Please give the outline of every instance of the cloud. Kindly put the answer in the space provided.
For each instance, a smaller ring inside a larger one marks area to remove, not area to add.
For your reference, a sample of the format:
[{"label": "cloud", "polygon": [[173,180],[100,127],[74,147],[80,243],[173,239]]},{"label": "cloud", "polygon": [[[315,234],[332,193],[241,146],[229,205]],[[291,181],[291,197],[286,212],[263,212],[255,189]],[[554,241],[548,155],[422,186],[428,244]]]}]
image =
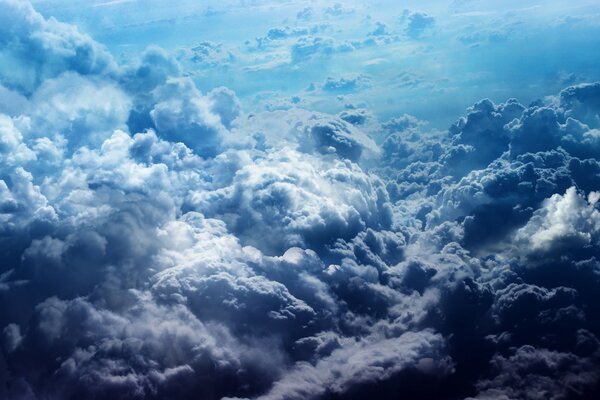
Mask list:
[{"label": "cloud", "polygon": [[27,107],[27,98],[16,91],[11,90],[7,88],[0,84],[0,112],[13,116],[18,115],[20,111]]},{"label": "cloud", "polygon": [[397,132],[403,132],[408,130],[412,130],[421,127],[425,123],[419,120],[414,116],[407,114],[402,115],[402,116],[394,118],[383,124],[383,128],[392,133]]},{"label": "cloud", "polygon": [[350,160],[355,162],[372,160],[378,157],[380,152],[373,138],[366,132],[341,118],[326,114],[294,108],[287,110],[277,110],[251,115],[246,121],[239,120],[238,126],[234,126],[231,133],[232,140],[239,144],[246,141],[248,146],[248,131],[253,133],[251,142],[256,146],[280,149],[286,147],[292,148],[308,154],[317,153]]},{"label": "cloud", "polygon": [[314,11],[312,8],[308,7],[306,7],[299,11],[296,15],[296,19],[301,20],[307,21],[311,19],[313,17]]},{"label": "cloud", "polygon": [[183,78],[169,80],[154,91],[153,95],[156,102],[149,114],[159,135],[173,141],[180,141],[192,148],[199,154],[205,156],[214,156],[219,152],[223,138],[226,134],[227,128],[239,113],[239,102],[233,92],[227,89],[215,89],[206,96],[202,96],[190,79]]},{"label": "cloud", "polygon": [[499,43],[506,41],[509,36],[511,35],[512,31],[510,28],[505,28],[505,30],[500,29],[496,30],[482,31],[471,33],[465,34],[459,37],[459,40],[463,43],[473,47],[479,46],[482,42]]},{"label": "cloud", "polygon": [[[287,26],[270,28],[265,36],[255,38],[256,45],[248,49],[255,51],[265,50],[271,48],[276,48],[286,43],[291,39],[300,37],[300,38],[318,34],[325,31],[330,26],[327,24],[321,24],[317,25],[313,25],[309,27],[293,27]],[[245,44],[251,44],[248,40]]]},{"label": "cloud", "polygon": [[233,121],[241,114],[241,104],[235,93],[231,90],[225,87],[219,87],[210,91],[207,96],[211,104],[211,110],[219,116],[221,122],[226,129],[231,129]]},{"label": "cloud", "polygon": [[350,109],[342,111],[338,116],[343,120],[353,125],[357,126],[364,125],[368,120],[373,118],[372,114],[368,110],[364,109]]},{"label": "cloud", "polygon": [[309,35],[301,37],[291,46],[291,59],[293,63],[298,63],[310,60],[316,57],[328,57],[336,53],[347,52],[352,51],[354,48],[352,44],[346,43],[337,43],[334,39],[327,37]]},{"label": "cloud", "polygon": [[375,23],[376,27],[373,31],[368,34],[368,35],[373,36],[383,36],[391,34],[388,31],[387,26],[383,23],[379,21]]},{"label": "cloud", "polygon": [[[194,208],[210,216],[218,216],[227,222],[231,230],[240,236],[245,242],[268,252],[279,252],[293,246],[317,248],[333,243],[337,238],[350,238],[368,226],[383,227],[390,225],[390,210],[381,182],[365,173],[349,161],[321,159],[287,149],[283,149],[241,169],[235,174],[231,185],[211,192],[199,192],[192,195],[191,202]],[[325,128],[317,127],[318,131]]]},{"label": "cloud", "polygon": [[[202,93],[180,60],[191,54],[151,48],[118,66],[99,45],[70,26],[40,16],[26,3],[7,2],[0,55],[23,66],[19,72],[9,63],[0,63],[5,97],[0,116],[0,393],[2,399],[166,399],[251,399],[397,398],[399,394],[416,399],[597,398],[599,379],[600,291],[598,114],[597,83],[570,86],[554,97],[525,106],[512,98],[504,102],[478,101],[447,130],[439,131],[411,115],[401,113],[383,122],[367,104],[334,115],[297,108],[258,112],[246,109],[234,91],[216,84]],[[333,39],[295,34],[294,28],[270,31],[271,41],[290,40],[293,61],[310,62],[351,48]],[[418,39],[430,28],[434,18],[418,13],[406,13],[407,36]],[[333,92],[357,89],[364,78],[336,75],[322,86]],[[193,51],[202,65],[223,51],[216,44],[203,44]],[[39,49],[27,60],[16,57],[26,49]],[[328,14],[341,16],[345,9],[338,5]]]},{"label": "cloud", "polygon": [[345,15],[354,13],[354,9],[350,7],[344,7],[344,5],[340,3],[336,3],[331,6],[326,8],[325,8],[324,12],[325,14],[330,16],[337,17]]},{"label": "cloud", "polygon": [[[246,364],[245,358],[251,357],[258,362],[256,351],[233,342],[231,336],[221,327],[203,325],[183,307],[163,307],[155,305],[141,294],[131,294],[131,301],[138,304],[134,323],[130,323],[131,318],[98,308],[84,299],[65,301],[51,297],[36,308],[36,323],[31,328],[30,333],[11,355],[11,361],[18,365],[20,360],[28,360],[28,346],[34,346],[40,352],[60,351],[62,359],[38,367],[54,369],[56,383],[46,389],[46,394],[68,398],[91,395],[106,398],[127,393],[142,397],[154,398],[189,395],[180,388],[193,386],[196,393],[210,397],[215,390],[228,391],[225,386],[214,386],[217,379],[227,380],[242,378],[243,374],[251,375],[268,366]],[[84,339],[100,346],[91,348],[85,344]],[[238,372],[241,365],[247,369],[247,373]],[[184,326],[179,323],[185,318],[190,322]],[[209,361],[217,359],[220,365],[214,365]],[[35,341],[36,336],[45,338],[40,342]],[[171,343],[168,347],[163,346],[167,340]],[[206,378],[197,380],[201,375]]]},{"label": "cloud", "polygon": [[484,167],[508,150],[511,134],[505,129],[505,125],[514,120],[520,118],[525,108],[514,99],[510,99],[505,103],[497,105],[486,99],[477,103],[469,109],[468,117],[459,119],[450,129],[454,146],[449,149],[445,157],[445,163],[451,168],[453,173],[461,174],[467,171]]},{"label": "cloud", "polygon": [[600,213],[595,209],[595,205],[600,195],[596,192],[589,192],[587,201],[577,192],[575,187],[569,187],[564,195],[555,194],[544,202],[542,206],[534,215],[523,228],[519,229],[515,238],[519,241],[525,241],[522,248],[527,249],[533,253],[556,252],[563,253],[566,249],[590,246],[597,242],[597,236],[600,229]]},{"label": "cloud", "polygon": [[322,86],[322,90],[327,92],[340,93],[351,93],[356,91],[363,87],[368,86],[371,79],[369,76],[361,74],[358,75],[342,77],[338,79],[328,77],[325,82]]},{"label": "cloud", "polygon": [[397,338],[382,340],[374,343],[364,342],[350,345],[334,351],[330,356],[323,359],[313,366],[309,364],[301,364],[297,367],[281,381],[277,382],[268,394],[258,397],[258,399],[296,399],[317,398],[329,395],[339,395],[348,391],[348,385],[364,384],[386,379],[398,372],[408,368],[428,370],[432,372],[439,368],[439,373],[443,373],[451,367],[436,354],[439,344],[439,338],[424,331],[422,334],[407,333]]},{"label": "cloud", "polygon": [[200,66],[207,67],[211,67],[226,66],[236,61],[236,56],[231,52],[225,50],[222,44],[208,41],[203,41],[188,50],[183,51],[183,57]]},{"label": "cloud", "polygon": [[126,87],[130,93],[138,95],[150,92],[158,86],[165,83],[169,77],[178,77],[181,73],[181,67],[177,61],[163,49],[156,47],[149,47],[141,54],[139,59],[135,64],[127,66],[122,73],[120,79],[124,87]]},{"label": "cloud", "polygon": [[32,6],[27,2],[12,0],[2,0],[3,11],[0,23],[2,27],[0,31],[0,56],[3,60],[2,77],[4,86],[24,91],[28,95],[39,86],[45,79],[54,77],[66,71],[71,71],[83,74],[110,74],[115,69],[115,64],[111,56],[104,48],[86,35],[81,33],[73,26],[62,23],[53,18],[46,19],[34,10]]},{"label": "cloud", "polygon": [[572,354],[552,351],[545,349],[536,349],[530,346],[524,346],[516,350],[514,354],[508,357],[497,355],[493,361],[494,368],[498,371],[498,376],[493,379],[480,382],[478,386],[481,392],[475,399],[507,399],[511,398],[536,399],[543,395],[554,399],[576,397],[583,393],[598,380],[597,372],[591,365],[593,361],[579,358]]},{"label": "cloud", "polygon": [[435,18],[423,12],[416,12],[408,10],[404,10],[403,15],[402,13],[401,21],[405,23],[405,27],[404,32],[409,38],[413,39],[417,39],[423,36],[424,33],[435,25]]},{"label": "cloud", "polygon": [[30,102],[30,125],[27,129],[32,136],[40,136],[58,134],[64,137],[72,150],[84,144],[91,146],[98,146],[117,129],[127,129],[126,123],[129,116],[131,101],[127,95],[113,82],[95,78],[90,78],[69,72],[56,78],[46,80],[32,96]]},{"label": "cloud", "polygon": [[567,110],[566,116],[575,118],[593,128],[600,128],[600,83],[595,83],[578,85],[569,87],[560,92],[560,104],[563,109]]}]

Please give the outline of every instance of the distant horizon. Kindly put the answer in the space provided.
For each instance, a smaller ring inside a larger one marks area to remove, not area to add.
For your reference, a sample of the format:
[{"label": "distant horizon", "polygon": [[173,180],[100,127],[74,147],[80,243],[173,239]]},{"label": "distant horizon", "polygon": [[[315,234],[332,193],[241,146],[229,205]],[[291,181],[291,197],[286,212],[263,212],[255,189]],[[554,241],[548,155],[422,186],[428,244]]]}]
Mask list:
[{"label": "distant horizon", "polygon": [[[591,49],[600,47],[597,18],[598,7],[595,1],[547,1],[543,5],[533,1],[492,2],[488,1],[370,2],[266,1],[179,1],[173,4],[162,1],[92,1],[84,3],[61,0],[46,0],[33,3],[42,15],[73,24],[105,46],[118,61],[132,62],[149,46],[158,46],[172,53],[182,65],[182,72],[192,76],[197,86],[204,91],[223,85],[235,91],[248,112],[296,106],[331,113],[341,112],[347,105],[365,105],[383,121],[408,113],[430,122],[432,128],[447,129],[471,105],[482,98],[489,98],[497,103],[516,98],[525,104],[553,95],[570,84],[593,82],[600,79],[595,55],[578,47],[582,42]],[[361,75],[368,77],[364,85],[333,94],[321,88],[328,79],[354,78]],[[341,50],[315,49],[316,53],[293,60],[293,49],[308,36],[331,42],[323,45]],[[195,61],[191,49],[207,42],[216,47]],[[413,33],[409,33],[409,15],[403,16],[404,11],[429,16],[412,24]],[[269,31],[282,30],[279,36],[269,38]],[[301,98],[298,105],[290,100],[295,96]]]}]

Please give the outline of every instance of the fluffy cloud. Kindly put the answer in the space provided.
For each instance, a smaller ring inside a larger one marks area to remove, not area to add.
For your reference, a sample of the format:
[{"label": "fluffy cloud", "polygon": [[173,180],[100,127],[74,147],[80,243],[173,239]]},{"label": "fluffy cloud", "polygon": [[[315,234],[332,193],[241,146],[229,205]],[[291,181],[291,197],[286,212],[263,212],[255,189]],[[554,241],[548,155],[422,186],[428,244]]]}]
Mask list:
[{"label": "fluffy cloud", "polygon": [[566,117],[573,117],[594,128],[600,128],[600,84],[598,82],[589,84],[583,84],[566,88],[560,94],[560,104],[563,109],[567,110]]},{"label": "fluffy cloud", "polygon": [[224,50],[222,44],[206,41],[199,43],[187,51],[184,52],[184,56],[193,63],[201,66],[208,67],[226,66],[236,60],[236,56],[231,52]]},{"label": "fluffy cloud", "polygon": [[202,156],[214,156],[220,151],[223,138],[227,133],[227,129],[239,113],[239,102],[234,93],[227,89],[215,89],[206,96],[202,96],[190,79],[179,78],[169,80],[154,91],[154,98],[156,102],[149,114],[157,130],[158,134],[169,140],[182,142]]},{"label": "fluffy cloud", "polygon": [[[380,151],[373,138],[364,130],[351,122],[344,119],[344,112],[338,118],[331,115],[294,108],[290,110],[281,110],[251,115],[245,120],[239,120],[238,126],[234,126],[227,142],[227,146],[253,146],[264,150],[265,147],[279,149],[287,147],[308,154],[314,153],[333,156],[342,159],[347,159],[354,162],[371,161],[379,156]],[[251,131],[251,138],[247,133]]]},{"label": "fluffy cloud", "polygon": [[62,23],[52,18],[46,19],[34,10],[32,6],[27,2],[15,0],[2,0],[3,13],[0,22],[0,57],[4,66],[1,73],[4,85],[21,90],[29,94],[42,83],[45,79],[54,77],[65,71],[72,71],[82,74],[110,74],[115,66],[111,56],[103,47],[94,41],[88,36],[79,32],[74,26]]},{"label": "fluffy cloud", "polygon": [[354,9],[349,7],[345,7],[340,3],[335,3],[331,6],[325,8],[324,13],[327,15],[336,17],[341,16],[346,14],[350,14],[354,12]]},{"label": "fluffy cloud", "polygon": [[415,12],[408,10],[404,10],[401,19],[405,24],[405,29],[404,31],[407,36],[412,39],[417,39],[421,37],[424,33],[427,30],[433,26],[435,22],[435,18],[423,12]]},{"label": "fluffy cloud", "polygon": [[68,72],[56,78],[46,80],[32,96],[30,102],[29,124],[26,128],[30,136],[45,137],[51,137],[56,134],[63,136],[72,150],[84,144],[90,146],[98,146],[117,129],[126,129],[131,106],[131,102],[128,96],[116,85],[112,82],[83,76]]},{"label": "fluffy cloud", "polygon": [[597,237],[600,230],[600,212],[596,210],[595,205],[600,196],[599,192],[590,192],[588,196],[589,203],[577,193],[575,187],[570,187],[564,195],[556,194],[544,201],[542,208],[538,210],[525,226],[518,230],[515,239],[519,241],[524,241],[523,248],[533,253],[556,252],[564,252],[566,247],[583,247],[596,245]]},{"label": "fluffy cloud", "polygon": [[508,145],[510,141],[510,133],[505,129],[505,125],[520,117],[524,109],[516,100],[512,99],[503,104],[497,105],[486,99],[476,103],[471,109],[467,117],[459,119],[450,129],[453,145],[444,157],[445,162],[454,174],[463,174],[467,171],[484,167],[497,158],[504,152],[508,150]]},{"label": "fluffy cloud", "polygon": [[[146,49],[138,59],[117,67],[102,47],[70,26],[40,16],[25,2],[6,2],[0,52],[3,101],[0,106],[0,397],[8,399],[158,399],[235,398],[294,399],[397,398],[399,394],[414,398],[488,399],[595,398],[598,393],[600,302],[598,83],[568,87],[557,96],[525,106],[512,99],[497,104],[480,100],[447,131],[428,130],[425,122],[404,114],[381,124],[369,109],[349,107],[337,116],[300,109],[248,113],[232,90],[219,86],[202,94],[174,56],[157,48]],[[291,50],[296,62],[347,49],[330,39],[301,36]],[[434,18],[418,13],[405,14],[408,37],[419,38],[431,25]],[[291,28],[268,33],[272,41],[297,35]],[[331,90],[346,90],[353,80],[330,81]],[[193,50],[210,58],[218,48],[207,44]],[[332,18],[348,10],[337,4],[324,12]],[[36,57],[21,59],[26,50]]]},{"label": "fluffy cloud", "polygon": [[364,109],[359,109],[353,108],[355,109],[350,109],[342,111],[339,115],[341,119],[353,125],[357,126],[364,125],[368,120],[373,118],[373,116],[368,110]]},{"label": "fluffy cloud", "polygon": [[451,370],[451,366],[439,354],[440,338],[428,332],[417,334],[410,332],[397,338],[355,343],[334,351],[331,355],[319,361],[316,365],[300,364],[282,380],[276,383],[268,394],[258,397],[258,399],[296,399],[317,398],[334,395],[342,395],[347,392],[351,386],[362,385],[388,379],[401,371],[409,369],[420,370],[425,374],[430,373],[444,374]]},{"label": "fluffy cloud", "polygon": [[356,165],[348,161],[329,160],[302,154],[291,150],[284,149],[240,169],[235,175],[231,185],[212,192],[199,192],[192,194],[190,201],[192,207],[210,216],[218,216],[228,222],[229,226],[247,242],[268,251],[281,251],[292,246],[307,246],[319,248],[340,238],[350,238],[367,227],[387,227],[391,222],[391,211],[383,185],[376,177],[366,174]]}]

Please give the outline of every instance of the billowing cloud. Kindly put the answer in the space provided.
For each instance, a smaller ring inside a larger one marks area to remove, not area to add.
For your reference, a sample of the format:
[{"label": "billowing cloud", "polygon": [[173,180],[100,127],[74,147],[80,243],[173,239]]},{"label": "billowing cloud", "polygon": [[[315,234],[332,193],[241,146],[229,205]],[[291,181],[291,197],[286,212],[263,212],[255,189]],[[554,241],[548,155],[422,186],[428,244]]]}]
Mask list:
[{"label": "billowing cloud", "polygon": [[110,54],[100,45],[88,36],[82,33],[74,26],[62,23],[53,18],[46,19],[34,10],[29,2],[14,0],[2,0],[3,11],[0,23],[2,27],[0,31],[0,57],[4,66],[1,77],[5,86],[21,90],[28,94],[37,88],[45,79],[55,77],[64,71],[72,71],[82,74],[109,74],[115,66],[114,62]]},{"label": "billowing cloud", "polygon": [[31,111],[25,128],[30,136],[47,137],[57,134],[65,138],[68,145],[73,149],[79,147],[83,144],[90,146],[98,146],[117,129],[127,129],[127,122],[130,112],[131,100],[114,82],[91,78],[68,72],[56,78],[46,80],[32,96],[29,104]]},{"label": "billowing cloud", "polygon": [[[41,16],[26,2],[6,1],[0,37],[0,95],[0,310],[0,399],[342,399],[361,398],[580,399],[597,398],[600,385],[600,226],[599,83],[579,84],[527,106],[512,98],[502,102],[480,99],[447,130],[431,129],[427,121],[400,112],[380,123],[380,116],[366,103],[327,113],[298,108],[303,102],[285,110],[255,112],[230,88],[196,80],[182,60],[197,52],[197,64],[207,65],[222,49],[210,43],[172,53],[152,46],[131,60],[116,63],[101,46],[71,26]],[[268,32],[269,41],[292,40],[292,58],[298,67],[348,49],[340,42],[289,27]],[[333,72],[318,93],[353,91],[365,78]],[[435,21],[424,13],[406,13],[406,36],[420,39]],[[322,11],[332,21],[358,12],[337,4]],[[297,19],[313,19],[312,9],[304,9]]]},{"label": "billowing cloud", "polygon": [[583,247],[592,246],[597,242],[600,229],[600,212],[594,208],[600,196],[599,192],[589,192],[589,203],[577,193],[575,187],[570,187],[563,196],[556,194],[544,201],[543,205],[528,222],[525,226],[517,231],[516,240],[525,241],[522,247],[534,253],[555,252],[564,252],[566,247]]},{"label": "billowing cloud", "polygon": [[223,138],[227,133],[227,129],[239,113],[239,102],[234,93],[226,89],[216,89],[206,96],[202,96],[191,80],[184,78],[170,79],[163,85],[154,90],[153,95],[156,103],[149,114],[159,134],[168,140],[182,142],[202,155],[207,156],[213,156],[219,152]]},{"label": "billowing cloud", "polygon": [[367,227],[387,227],[391,222],[391,210],[382,182],[375,177],[365,174],[358,166],[347,161],[315,157],[285,149],[240,169],[235,175],[231,185],[214,191],[193,193],[190,200],[192,207],[210,216],[218,216],[228,222],[231,229],[253,245],[266,250],[280,252],[292,246],[306,246],[317,248],[333,243],[338,238],[351,238]]}]

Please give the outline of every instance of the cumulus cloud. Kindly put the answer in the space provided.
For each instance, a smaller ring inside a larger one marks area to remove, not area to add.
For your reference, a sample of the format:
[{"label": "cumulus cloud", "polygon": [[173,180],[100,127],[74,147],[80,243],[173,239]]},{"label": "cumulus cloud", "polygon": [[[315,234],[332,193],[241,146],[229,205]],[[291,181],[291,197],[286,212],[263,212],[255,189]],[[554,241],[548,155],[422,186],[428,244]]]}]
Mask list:
[{"label": "cumulus cloud", "polygon": [[62,135],[72,149],[79,147],[83,144],[90,146],[98,146],[117,129],[126,129],[131,106],[131,99],[113,82],[83,76],[68,72],[56,78],[46,80],[32,96],[30,102],[31,111],[26,129],[31,136],[50,137],[54,134]]},{"label": "cumulus cloud", "polygon": [[211,192],[193,193],[190,200],[193,207],[210,216],[218,216],[228,222],[231,229],[251,244],[265,250],[280,252],[292,246],[306,246],[317,248],[333,243],[337,238],[351,238],[367,227],[387,227],[391,222],[391,210],[381,181],[361,171],[359,167],[349,161],[313,157],[289,150],[284,149],[240,169],[235,175],[231,185]]},{"label": "cumulus cloud", "polygon": [[575,187],[569,187],[564,195],[556,194],[544,201],[542,206],[528,222],[525,226],[518,230],[515,239],[524,242],[523,248],[527,249],[533,253],[556,252],[564,252],[565,248],[593,246],[598,240],[597,236],[600,229],[600,212],[594,207],[600,196],[599,192],[590,192],[587,200],[578,194]]},{"label": "cumulus cloud", "polygon": [[404,10],[402,15],[401,20],[405,25],[404,31],[405,35],[412,39],[416,39],[420,38],[423,34],[433,26],[435,22],[435,18],[423,12],[417,12],[408,10]]},{"label": "cumulus cloud", "polygon": [[82,74],[110,74],[115,66],[113,59],[103,47],[86,35],[81,33],[75,26],[62,23],[53,18],[46,19],[34,10],[29,2],[14,0],[2,0],[3,9],[0,34],[0,56],[5,66],[2,70],[3,85],[21,90],[29,94],[39,86],[45,79],[55,77],[65,71],[72,71]]},{"label": "cumulus cloud", "polygon": [[205,67],[211,67],[226,66],[236,60],[236,56],[231,52],[224,49],[222,44],[208,41],[203,41],[190,48],[189,50],[183,52],[183,56],[195,64]]},{"label": "cumulus cloud", "polygon": [[239,114],[239,100],[231,90],[224,88],[215,89],[206,96],[201,95],[192,80],[185,78],[172,78],[154,91],[153,95],[155,103],[149,114],[159,134],[172,141],[179,141],[194,149],[197,153],[206,156],[215,156],[219,151],[223,137],[227,135],[227,129],[231,127],[231,123]]},{"label": "cumulus cloud", "polygon": [[371,77],[361,74],[358,75],[352,76],[342,77],[338,79],[328,77],[325,82],[322,86],[322,89],[327,92],[344,93],[353,92],[361,88],[361,87],[368,86]]},{"label": "cumulus cloud", "polygon": [[584,84],[569,87],[563,90],[560,94],[560,104],[563,109],[567,110],[567,116],[571,116],[594,128],[599,128],[600,124],[599,109],[600,111],[599,97],[600,85],[597,81],[596,83]]},{"label": "cumulus cloud", "polygon": [[551,399],[574,398],[581,398],[586,389],[599,379],[598,373],[593,361],[589,359],[581,359],[571,354],[552,351],[545,349],[536,349],[530,346],[524,346],[516,350],[515,354],[508,357],[497,355],[493,360],[493,365],[498,374],[495,378],[478,383],[478,389],[482,392],[474,399],[509,399],[513,398],[532,399],[547,398]]},{"label": "cumulus cloud", "polygon": [[339,117],[343,120],[353,125],[357,126],[364,125],[366,122],[374,117],[368,110],[364,109],[350,108],[339,113]]},{"label": "cumulus cloud", "polygon": [[505,125],[520,117],[524,110],[523,106],[513,99],[509,100],[503,104],[496,105],[489,100],[485,99],[477,103],[471,109],[467,117],[459,119],[450,129],[454,146],[445,155],[445,163],[453,169],[459,169],[455,173],[462,173],[487,166],[492,161],[496,159],[507,150],[511,134],[505,129]]},{"label": "cumulus cloud", "polygon": [[[366,131],[345,119],[343,113],[338,117],[327,114],[293,108],[289,110],[280,110],[251,115],[246,121],[239,120],[239,125],[233,128],[231,138],[238,143],[245,142],[254,143],[254,146],[280,148],[288,147],[309,154],[318,153],[356,162],[373,160],[377,158],[380,151],[373,138]],[[252,137],[249,142],[248,132],[252,132]]]},{"label": "cumulus cloud", "polygon": [[[0,397],[4,399],[198,399],[280,399],[415,398],[484,399],[597,398],[600,386],[600,244],[600,158],[598,154],[598,83],[570,86],[554,97],[525,106],[512,98],[502,103],[479,100],[446,131],[428,129],[427,123],[404,113],[381,123],[366,105],[333,115],[295,108],[255,113],[245,110],[234,91],[220,86],[201,92],[173,54],[151,47],[129,62],[118,66],[101,46],[72,27],[38,15],[27,2],[5,1],[0,44],[0,95],[0,203]],[[291,52],[297,62],[346,50],[340,43],[299,33]],[[408,37],[420,38],[435,20],[423,13],[405,14]],[[220,51],[217,45],[205,44],[193,50],[203,64]],[[348,77],[325,82],[332,92],[356,88]],[[271,40],[296,36],[291,28],[270,32]],[[324,13],[334,18],[348,9],[336,4]]]},{"label": "cumulus cloud", "polygon": [[339,3],[334,3],[333,5],[324,9],[324,13],[329,16],[338,17],[347,14],[352,14],[354,11],[354,9],[350,7],[345,7],[343,4]]},{"label": "cumulus cloud", "polygon": [[314,11],[313,9],[309,7],[305,7],[296,14],[296,17],[297,19],[306,21],[311,19],[313,17]]},{"label": "cumulus cloud", "polygon": [[268,394],[258,397],[258,399],[296,399],[317,398],[329,395],[341,395],[350,389],[349,385],[361,385],[387,379],[400,371],[410,368],[417,370],[422,369],[426,373],[445,373],[451,369],[446,360],[440,359],[438,353],[439,339],[427,331],[420,334],[408,333],[397,338],[348,345],[348,347],[336,350],[329,356],[319,361],[316,365],[300,364],[282,380],[276,383]]}]

